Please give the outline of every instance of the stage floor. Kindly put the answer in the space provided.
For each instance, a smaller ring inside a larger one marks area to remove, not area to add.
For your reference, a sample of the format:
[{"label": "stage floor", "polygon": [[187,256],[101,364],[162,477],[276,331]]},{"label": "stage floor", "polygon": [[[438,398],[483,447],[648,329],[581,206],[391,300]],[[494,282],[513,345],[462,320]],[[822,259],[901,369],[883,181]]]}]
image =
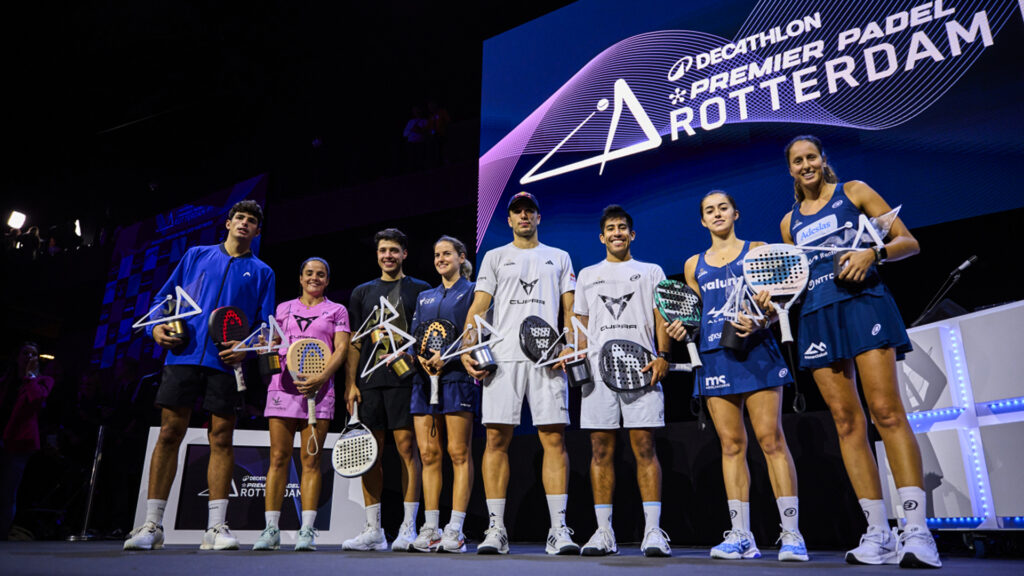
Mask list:
[{"label": "stage floor", "polygon": [[[644,558],[636,545],[624,547],[617,556],[598,558],[547,556],[540,544],[512,544],[512,555],[506,556],[343,552],[336,548],[322,549],[314,553],[237,551],[201,552],[196,547],[172,546],[156,552],[122,552],[120,542],[109,541],[73,543],[51,541],[47,542],[0,542],[0,573],[19,576],[65,574],[111,576],[123,574],[176,575],[211,574],[281,575],[302,571],[308,573],[379,574],[406,574],[429,567],[430,573],[452,575],[522,576],[554,573],[595,576],[645,569],[647,575],[663,573],[782,575],[798,573],[807,575],[824,571],[849,574],[893,574],[901,571],[897,566],[854,566],[846,564],[841,551],[812,551],[809,563],[778,563],[774,550],[767,550],[761,559],[737,561],[710,560],[707,549],[674,548],[672,558]],[[945,556],[942,573],[978,576],[1024,573],[1024,560]]]}]

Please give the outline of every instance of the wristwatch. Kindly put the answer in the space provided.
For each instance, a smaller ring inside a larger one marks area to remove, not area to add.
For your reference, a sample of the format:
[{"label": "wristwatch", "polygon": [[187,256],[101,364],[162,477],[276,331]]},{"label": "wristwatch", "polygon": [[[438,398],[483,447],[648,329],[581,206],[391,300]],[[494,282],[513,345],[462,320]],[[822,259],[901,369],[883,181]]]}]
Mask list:
[{"label": "wristwatch", "polygon": [[887,252],[887,248],[884,246],[874,246],[873,248],[875,255],[875,262],[878,264],[884,263],[887,259],[888,255]]},{"label": "wristwatch", "polygon": [[666,361],[669,357],[669,352],[663,351],[658,351],[657,353],[657,357],[659,358],[666,359]]}]

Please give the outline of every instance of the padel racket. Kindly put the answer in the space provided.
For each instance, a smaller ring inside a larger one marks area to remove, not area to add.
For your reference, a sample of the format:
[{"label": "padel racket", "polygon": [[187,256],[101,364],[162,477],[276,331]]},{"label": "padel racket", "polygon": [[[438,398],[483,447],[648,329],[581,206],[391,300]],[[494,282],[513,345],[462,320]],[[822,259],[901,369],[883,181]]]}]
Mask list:
[{"label": "padel racket", "polygon": [[[286,363],[293,380],[300,374],[307,375],[319,375],[325,373],[331,354],[330,348],[322,341],[314,338],[304,338],[292,342],[289,347],[286,358]],[[315,394],[307,396],[308,424],[315,428],[317,421],[315,413],[316,405]],[[316,439],[316,430],[311,428],[309,437],[313,444],[312,451],[307,444],[307,452],[312,455],[316,454],[319,450]]]},{"label": "padel racket", "polygon": [[537,364],[558,356],[561,333],[551,326],[543,319],[538,316],[528,316],[521,324],[519,334],[520,345],[521,349],[528,359]]},{"label": "padel racket", "polygon": [[602,346],[599,359],[599,370],[602,380],[610,389],[621,392],[637,391],[652,385],[652,376],[651,371],[644,372],[641,370],[652,361],[653,357],[649,351],[639,344],[626,340],[609,340]]},{"label": "padel racket", "polygon": [[[224,306],[211,311],[208,322],[209,335],[215,344],[222,350],[226,349],[225,342],[234,341],[242,342],[250,335],[249,322],[244,312],[239,308],[231,306]],[[234,368],[238,392],[246,390],[244,378],[241,364],[236,364]]]},{"label": "padel racket", "polygon": [[332,456],[332,463],[336,473],[343,477],[350,478],[359,477],[371,469],[377,460],[379,453],[377,441],[369,429],[358,420],[358,403],[354,402],[351,418],[334,446]]},{"label": "padel racket", "polygon": [[[431,321],[419,323],[414,335],[416,341],[415,348],[417,354],[424,358],[429,358],[436,352],[442,354],[455,342],[459,335],[453,323],[445,319],[438,318]],[[439,381],[440,373],[435,374],[428,372],[430,380],[430,404],[436,406],[439,402]]]},{"label": "padel racket", "polygon": [[[801,248],[787,244],[766,244],[750,250],[744,258],[742,265],[745,279],[753,291],[767,290],[772,297],[772,304],[779,316],[781,336],[784,343],[793,341],[788,311],[807,285],[809,274],[809,266],[807,257]],[[788,297],[783,306],[774,299],[783,299]]]},{"label": "padel racket", "polygon": [[690,357],[692,367],[697,368],[702,366],[697,347],[691,335],[699,330],[702,308],[700,298],[697,293],[684,283],[676,280],[667,279],[659,282],[655,289],[655,305],[662,317],[669,323],[679,320],[687,330],[684,340]]}]

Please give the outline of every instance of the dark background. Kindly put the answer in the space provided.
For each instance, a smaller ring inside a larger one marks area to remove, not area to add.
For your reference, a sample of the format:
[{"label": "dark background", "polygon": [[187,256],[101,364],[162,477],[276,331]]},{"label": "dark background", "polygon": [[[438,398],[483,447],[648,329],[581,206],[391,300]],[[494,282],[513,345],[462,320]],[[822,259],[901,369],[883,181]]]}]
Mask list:
[{"label": "dark background", "polygon": [[[28,262],[4,260],[0,296],[3,325],[0,359],[6,367],[18,341],[33,339],[58,358],[49,369],[58,380],[43,420],[44,433],[61,439],[52,451],[44,450],[24,496],[37,537],[56,537],[81,529],[83,471],[90,467],[96,424],[103,420],[136,427],[108,449],[116,455],[100,484],[101,502],[126,500],[93,522],[109,532],[130,524],[139,479],[118,482],[110,470],[142,465],[139,441],[156,413],[137,399],[131,415],[116,410],[115,382],[141,377],[122,365],[110,373],[90,374],[109,398],[107,404],[84,404],[76,395],[88,370],[88,356],[109,262],[110,239],[117,229],[259,174],[268,174],[269,186],[261,257],[278,271],[278,299],[293,297],[298,264],[312,253],[327,258],[335,271],[329,297],[345,303],[352,287],[378,275],[371,234],[384,226],[399,226],[411,236],[407,273],[436,282],[429,253],[433,239],[445,232],[474,245],[482,40],[568,3],[491,1],[474,7],[389,1],[307,6],[292,2],[188,6],[178,2],[106,3],[20,3],[7,7],[0,42],[4,65],[2,219],[15,208],[67,248],[61,258]],[[912,230],[923,246],[919,256],[882,270],[909,324],[953,268],[973,252],[963,239],[980,238],[978,263],[949,296],[968,310],[1023,298],[1020,284],[1006,279],[996,264],[999,247],[1013,246],[1024,211],[1018,210]],[[714,432],[699,433],[688,407],[689,377],[677,374],[668,384],[666,417],[674,425],[659,434],[659,453],[665,467],[665,526],[678,544],[713,544],[728,524]],[[851,547],[861,529],[859,511],[839,462],[833,427],[813,386],[805,386],[812,415],[796,418],[786,402],[786,423],[800,475],[804,530],[811,546]],[[539,444],[534,436],[520,436],[513,450],[513,470],[531,470],[511,484],[509,524],[514,540],[542,539],[547,520],[539,480]],[[433,98],[445,105],[453,120],[443,159],[428,167],[411,167],[403,153],[402,132],[413,105]],[[569,519],[582,542],[593,528],[587,473],[590,446],[584,432],[569,431],[572,471]],[[640,517],[631,459],[620,440],[616,525],[622,542],[639,537]],[[769,545],[777,529],[762,458],[754,448],[752,498],[761,544]],[[397,475],[389,473],[384,522],[391,534],[400,515]],[[477,538],[485,522],[482,483],[477,480],[467,530]],[[81,247],[69,231],[75,218],[82,221]],[[386,469],[398,470],[392,448],[385,451]],[[59,478],[57,489],[33,480]]]}]

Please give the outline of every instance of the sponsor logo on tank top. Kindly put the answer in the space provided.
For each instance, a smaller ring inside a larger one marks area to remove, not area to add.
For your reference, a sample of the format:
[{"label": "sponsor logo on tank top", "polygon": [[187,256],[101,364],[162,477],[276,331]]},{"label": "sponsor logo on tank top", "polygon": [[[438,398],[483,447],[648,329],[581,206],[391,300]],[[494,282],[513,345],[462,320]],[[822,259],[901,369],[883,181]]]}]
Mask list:
[{"label": "sponsor logo on tank top", "polygon": [[817,278],[815,278],[809,281],[807,286],[807,290],[810,291],[816,287],[826,282],[832,281],[834,278],[834,272],[830,272]]},{"label": "sponsor logo on tank top", "polygon": [[828,352],[827,345],[823,342],[819,342],[811,344],[805,351],[803,355],[805,359],[811,360],[827,356]]},{"label": "sponsor logo on tank top", "polygon": [[732,277],[725,280],[717,278],[700,286],[702,291],[703,292],[725,289],[731,287],[740,281],[741,279],[736,277]]},{"label": "sponsor logo on tank top", "polygon": [[838,224],[836,214],[832,214],[811,223],[797,232],[796,245],[803,245],[825,237],[833,233],[838,230]]},{"label": "sponsor logo on tank top", "polygon": [[843,205],[844,201],[842,199],[838,199],[840,200],[835,201],[831,206],[832,209],[836,209]]}]

